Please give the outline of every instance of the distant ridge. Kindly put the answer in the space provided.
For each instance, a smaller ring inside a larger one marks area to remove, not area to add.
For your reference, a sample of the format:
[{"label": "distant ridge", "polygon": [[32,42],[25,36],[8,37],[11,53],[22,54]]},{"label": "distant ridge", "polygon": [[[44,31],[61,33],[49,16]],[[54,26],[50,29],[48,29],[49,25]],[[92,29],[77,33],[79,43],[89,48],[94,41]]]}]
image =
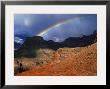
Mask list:
[{"label": "distant ridge", "polygon": [[96,43],[97,39],[97,34],[95,30],[93,33],[94,34],[92,34],[88,36],[82,35],[84,36],[78,37],[71,37],[66,39],[62,42],[55,42],[51,40],[47,41],[43,39],[44,38],[39,36],[27,37],[23,45],[17,50],[15,50],[15,58],[18,57],[36,57],[36,50],[42,48],[46,48],[56,50],[60,48],[67,47],[71,48],[78,47],[82,47],[90,45],[94,43]]}]

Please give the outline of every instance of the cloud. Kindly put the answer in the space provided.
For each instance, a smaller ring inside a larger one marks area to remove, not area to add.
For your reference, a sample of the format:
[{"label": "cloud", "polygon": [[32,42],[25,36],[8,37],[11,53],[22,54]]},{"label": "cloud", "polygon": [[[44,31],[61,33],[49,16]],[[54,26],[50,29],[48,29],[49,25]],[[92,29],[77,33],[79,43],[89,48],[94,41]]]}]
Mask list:
[{"label": "cloud", "polygon": [[24,40],[18,37],[15,37],[14,40],[17,44],[18,43],[23,44],[24,42]]},{"label": "cloud", "polygon": [[24,19],[24,25],[26,26],[30,26],[32,24],[31,20],[27,19]]},{"label": "cloud", "polygon": [[43,35],[43,38],[46,40],[56,40],[52,37],[56,36],[55,37],[59,38],[59,40],[62,39],[60,40],[64,40],[69,37],[78,37],[82,34],[85,35],[89,35],[93,33],[93,31],[97,29],[97,18],[91,15],[87,15],[89,16],[78,17],[80,18],[74,19],[70,21],[65,24],[63,24],[55,28],[50,29],[47,33]]},{"label": "cloud", "polygon": [[24,34],[30,36],[34,36],[39,33],[52,26],[60,22],[65,21],[68,19],[76,17],[80,17],[74,20],[74,21],[72,20],[66,23],[66,24],[55,26],[57,27],[53,28],[46,33],[45,34],[43,37],[45,38],[43,39],[50,40],[55,40],[55,38],[52,37],[57,37],[56,41],[57,40],[59,40],[60,41],[65,39],[71,36],[73,37],[74,36],[79,36],[80,34],[84,34],[88,35],[92,33],[95,28],[96,30],[97,26],[97,16],[94,14],[15,14],[14,19],[14,32],[15,36],[17,34]]}]

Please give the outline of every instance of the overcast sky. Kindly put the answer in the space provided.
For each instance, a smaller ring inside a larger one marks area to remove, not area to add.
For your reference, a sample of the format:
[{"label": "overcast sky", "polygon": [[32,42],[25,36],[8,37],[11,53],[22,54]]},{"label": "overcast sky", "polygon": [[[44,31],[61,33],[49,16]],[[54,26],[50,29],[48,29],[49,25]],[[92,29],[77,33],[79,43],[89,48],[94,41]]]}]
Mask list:
[{"label": "overcast sky", "polygon": [[41,36],[46,40],[62,41],[67,38],[70,37],[77,37],[81,35],[81,34],[85,35],[89,35],[93,33],[93,31],[97,29],[97,15],[95,14],[15,14],[14,19],[14,30],[15,36],[22,36],[20,35],[29,36],[36,36],[40,34],[43,34],[39,36]]}]

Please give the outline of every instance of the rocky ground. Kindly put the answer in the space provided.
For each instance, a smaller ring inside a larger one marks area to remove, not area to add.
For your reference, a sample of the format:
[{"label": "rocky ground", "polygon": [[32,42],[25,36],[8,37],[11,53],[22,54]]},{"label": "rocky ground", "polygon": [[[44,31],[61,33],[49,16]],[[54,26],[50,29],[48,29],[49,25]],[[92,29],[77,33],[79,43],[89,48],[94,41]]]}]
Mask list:
[{"label": "rocky ground", "polygon": [[[37,57],[35,58],[23,58],[15,59],[15,75],[18,76],[96,76],[97,74],[97,47],[95,42],[94,44],[84,47],[68,48],[60,48],[56,50],[48,49],[40,49],[36,51]],[[22,66],[24,69],[20,74],[18,70],[19,66],[17,63],[17,60],[22,63]]]}]

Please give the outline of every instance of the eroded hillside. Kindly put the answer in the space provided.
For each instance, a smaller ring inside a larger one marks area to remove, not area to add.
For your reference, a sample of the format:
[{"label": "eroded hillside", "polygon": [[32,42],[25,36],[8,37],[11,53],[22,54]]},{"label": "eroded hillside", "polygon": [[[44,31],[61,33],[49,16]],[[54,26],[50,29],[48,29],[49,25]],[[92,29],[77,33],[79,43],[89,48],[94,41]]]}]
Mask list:
[{"label": "eroded hillside", "polygon": [[21,73],[17,73],[14,75],[21,76],[88,76],[86,75],[90,76],[94,76],[97,75],[97,47],[95,42],[94,44],[84,47],[68,48],[60,48],[56,50],[48,49],[42,48],[36,51],[37,57],[35,58],[23,58],[15,59],[15,68],[16,66],[15,70],[17,67],[17,65],[16,60],[20,60],[21,61],[24,68],[27,68],[27,70]]}]

